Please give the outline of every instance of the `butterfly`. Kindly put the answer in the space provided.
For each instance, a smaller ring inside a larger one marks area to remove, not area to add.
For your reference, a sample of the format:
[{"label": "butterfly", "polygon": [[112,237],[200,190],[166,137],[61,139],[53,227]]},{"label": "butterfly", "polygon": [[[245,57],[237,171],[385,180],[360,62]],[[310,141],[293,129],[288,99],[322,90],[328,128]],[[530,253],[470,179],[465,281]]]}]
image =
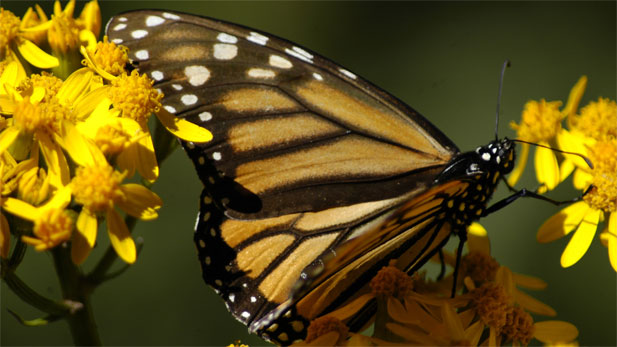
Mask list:
[{"label": "butterfly", "polygon": [[[162,109],[210,130],[214,139],[207,143],[181,142],[204,185],[194,237],[205,281],[223,298],[232,315],[266,340],[285,345],[305,338],[309,321],[335,310],[367,290],[366,283],[393,258],[397,266],[410,274],[417,270],[455,234],[465,241],[467,225],[491,211],[487,204],[499,182],[512,168],[516,153],[511,139],[496,140],[464,154],[437,128],[408,105],[350,71],[309,50],[275,36],[234,24],[189,14],[154,10],[142,10],[120,14],[111,19],[106,29],[110,41],[127,46],[134,68],[151,77],[164,96]],[[354,331],[364,327],[373,315],[370,305],[347,323]]]}]

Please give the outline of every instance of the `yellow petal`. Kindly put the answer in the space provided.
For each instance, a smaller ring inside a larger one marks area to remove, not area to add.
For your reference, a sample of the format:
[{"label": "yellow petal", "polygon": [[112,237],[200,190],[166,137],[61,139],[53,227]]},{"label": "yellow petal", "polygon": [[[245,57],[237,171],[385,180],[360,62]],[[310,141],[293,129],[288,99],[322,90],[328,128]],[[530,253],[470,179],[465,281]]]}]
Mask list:
[{"label": "yellow petal", "polygon": [[610,263],[614,270],[617,271],[617,212],[612,212],[609,217],[608,226],[607,231],[608,229],[608,244],[607,244]]},{"label": "yellow petal", "polygon": [[5,216],[0,212],[0,256],[4,259],[8,258],[10,247],[10,232],[8,222]]},{"label": "yellow petal", "polygon": [[18,64],[15,62],[10,62],[5,68],[0,77],[0,95],[5,95],[9,93],[8,86],[14,86],[17,84],[17,80],[19,68]]},{"label": "yellow petal", "polygon": [[81,264],[86,260],[92,249],[92,247],[82,233],[78,232],[73,234],[71,245],[71,258],[73,263],[77,265]]},{"label": "yellow petal", "polygon": [[358,312],[363,308],[366,303],[370,300],[374,298],[374,296],[370,294],[363,294],[355,299],[351,302],[334,311],[328,313],[328,316],[332,316],[342,321],[349,318]]},{"label": "yellow petal", "polygon": [[568,234],[577,227],[585,215],[589,210],[589,206],[583,201],[579,201],[563,209],[559,212],[548,219],[540,228],[537,234],[537,238],[538,242],[543,243],[551,242]]},{"label": "yellow petal", "polygon": [[504,266],[500,266],[500,267],[497,272],[495,281],[502,284],[507,293],[512,297],[514,296],[515,288],[512,273],[510,269]]},{"label": "yellow petal", "polygon": [[480,223],[474,222],[468,227],[467,244],[469,251],[476,251],[480,252],[484,254],[490,255],[490,242],[487,236],[487,231]]},{"label": "yellow petal", "polygon": [[[565,129],[561,129],[557,136],[557,140],[558,146],[561,150],[580,154],[581,155],[587,155],[587,146],[593,146],[594,140],[589,138],[585,138],[581,133],[571,132]],[[589,166],[586,161],[577,155],[563,154],[570,160],[579,168],[586,170],[590,170]]]},{"label": "yellow petal", "polygon": [[585,216],[563,252],[561,259],[561,265],[565,268],[574,265],[586,252],[592,241],[596,231],[600,216],[601,210],[590,210]]},{"label": "yellow petal", "polygon": [[542,322],[538,322],[534,324],[535,329],[534,338],[547,344],[553,344],[559,342],[570,342],[577,338],[578,334],[578,330],[573,324],[562,321],[546,321]]},{"label": "yellow petal", "polygon": [[567,103],[562,112],[566,116],[571,117],[575,115],[579,104],[582,97],[587,84],[587,77],[583,75],[579,79],[573,87],[570,92]]},{"label": "yellow petal", "polygon": [[536,277],[515,273],[513,273],[513,279],[517,286],[530,289],[538,290],[542,290],[547,287],[547,283],[544,281]]},{"label": "yellow petal", "polygon": [[17,138],[19,134],[20,133],[18,128],[14,126],[7,128],[0,132],[0,153],[1,153],[5,152],[8,148]]},{"label": "yellow petal", "polygon": [[574,171],[575,167],[574,163],[570,160],[565,159],[562,163],[560,167],[560,183],[562,182]]},{"label": "yellow petal", "polygon": [[74,72],[63,82],[62,86],[58,92],[57,96],[62,105],[72,105],[78,97],[84,93],[87,89],[93,76],[93,72],[87,68],[81,68]]},{"label": "yellow petal", "polygon": [[53,68],[59,66],[59,60],[55,57],[46,53],[37,46],[32,42],[26,39],[21,39],[18,45],[18,50],[23,57],[27,61],[34,66],[42,69],[46,69]]},{"label": "yellow petal", "polygon": [[518,182],[524,171],[528,159],[529,153],[529,144],[525,143],[521,143],[521,150],[518,157],[517,163],[513,170],[509,175],[507,181],[509,185],[513,187]]},{"label": "yellow petal", "polygon": [[39,140],[41,152],[42,152],[48,167],[48,173],[50,176],[50,183],[57,188],[68,185],[70,180],[68,163],[59,145],[48,137],[48,135],[42,132],[37,132],[37,136]]},{"label": "yellow petal", "polygon": [[63,137],[56,136],[55,138],[58,143],[62,145],[66,150],[75,163],[81,166],[94,166],[94,157],[90,151],[90,147],[87,142],[87,141],[77,129],[74,124],[68,121],[63,121],[62,123]]},{"label": "yellow petal", "polygon": [[71,190],[69,186],[64,186],[57,190],[53,195],[51,199],[44,204],[40,206],[40,209],[63,209],[70,203],[71,199]]},{"label": "yellow petal", "polygon": [[91,249],[94,245],[96,240],[98,227],[96,215],[90,211],[86,208],[82,208],[82,210],[79,215],[77,221],[76,225],[78,232],[82,235],[84,240]]},{"label": "yellow petal", "polygon": [[0,114],[4,115],[9,114],[14,114],[15,108],[15,103],[9,96],[5,95],[0,95]]},{"label": "yellow petal", "polygon": [[[150,182],[155,181],[158,177],[159,173],[159,169],[155,154],[151,136],[145,136],[139,140],[136,148],[137,162],[137,170],[143,178]],[[147,132],[147,129],[143,129],[143,130]]]},{"label": "yellow petal", "polygon": [[180,118],[175,117],[174,115],[168,112],[163,108],[155,114],[165,128],[177,137],[187,141],[196,142],[209,142],[212,138],[212,133],[206,129]]},{"label": "yellow petal", "polygon": [[112,245],[119,257],[129,264],[135,263],[136,257],[136,246],[124,221],[118,213],[113,208],[108,210],[107,215],[108,234]]},{"label": "yellow petal", "polygon": [[158,217],[158,213],[156,212],[162,205],[162,201],[158,195],[141,185],[137,184],[125,184],[120,187],[127,198],[123,201],[119,201],[115,203],[123,210],[130,215],[143,220],[151,220]]},{"label": "yellow petal", "polygon": [[[535,154],[535,165],[536,175],[538,182],[544,184],[549,191],[555,188],[559,182],[560,175],[558,163],[555,155],[553,151],[547,148],[537,146]],[[548,143],[541,141],[540,144],[548,147]]]},{"label": "yellow petal", "polygon": [[4,202],[2,205],[2,210],[8,212],[21,218],[26,220],[33,221],[40,217],[40,210],[33,206],[21,200],[9,197]]},{"label": "yellow petal", "polygon": [[515,301],[523,308],[528,311],[546,316],[556,316],[556,311],[552,308],[536,299],[521,291],[515,289],[514,295]]},{"label": "yellow petal", "polygon": [[450,304],[446,300],[441,307],[441,315],[445,325],[450,333],[452,340],[459,341],[463,340],[464,334],[464,330],[461,322],[456,313]]},{"label": "yellow petal", "polygon": [[109,86],[104,86],[94,89],[87,93],[82,97],[78,99],[75,105],[76,118],[79,120],[83,120],[87,117],[95,112],[99,112],[107,117],[111,101],[107,97],[109,89]]},{"label": "yellow petal", "polygon": [[593,176],[589,173],[581,169],[577,169],[574,173],[573,178],[573,184],[576,189],[581,190],[585,190],[591,183],[593,179]]}]

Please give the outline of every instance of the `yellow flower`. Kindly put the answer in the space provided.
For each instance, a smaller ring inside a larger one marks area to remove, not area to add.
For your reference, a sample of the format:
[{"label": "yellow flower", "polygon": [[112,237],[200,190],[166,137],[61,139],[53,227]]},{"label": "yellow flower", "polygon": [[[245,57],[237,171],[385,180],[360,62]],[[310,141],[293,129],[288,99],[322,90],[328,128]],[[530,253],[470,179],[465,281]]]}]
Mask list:
[{"label": "yellow flower", "polygon": [[[531,100],[525,106],[520,124],[511,122],[511,127],[517,131],[517,138],[543,146],[551,147],[551,143],[559,138],[561,131],[561,121],[577,108],[586,84],[587,80],[583,75],[571,90],[566,106],[560,111],[559,107],[563,104],[559,101],[548,102],[543,99],[539,102]],[[543,185],[538,192],[554,189],[570,172],[562,173],[554,151],[543,147],[537,147],[534,158],[537,181]],[[515,185],[520,178],[526,165],[529,151],[529,145],[523,143],[518,164],[510,175],[508,181],[509,185]]]},{"label": "yellow flower", "polygon": [[[606,242],[608,249],[610,263],[615,271],[617,271],[617,171],[617,138],[606,141],[600,141],[591,146],[587,146],[588,151],[581,153],[588,156],[593,164],[593,170],[585,164],[576,168],[574,179],[575,186],[580,189],[584,189],[591,184],[592,188],[587,192],[582,201],[577,202],[565,208],[547,220],[538,231],[537,238],[539,242],[549,242],[567,235],[573,231],[576,231],[562,254],[561,265],[567,267],[574,265],[586,252],[594,237],[599,223],[603,220],[609,220],[603,234],[603,238]],[[583,142],[586,140],[579,137],[579,141]]]},{"label": "yellow flower", "polygon": [[[150,115],[154,112],[163,126],[174,135],[187,141],[200,142],[206,142],[212,140],[212,134],[207,130],[185,120],[178,118],[161,108],[160,100],[164,96],[152,87],[153,81],[145,75],[139,75],[135,69],[129,74],[120,71],[126,62],[126,49],[122,46],[118,46],[105,40],[98,44],[95,50],[82,48],[81,52],[85,58],[85,64],[95,71],[103,78],[110,81],[110,85],[103,86],[97,93],[105,93],[105,97],[109,98],[114,109],[108,111],[115,117],[132,120],[139,125],[139,129],[135,131],[129,122],[120,123],[116,122],[112,129],[108,128],[103,131],[117,131],[127,133],[133,139],[118,158],[118,165],[130,175],[136,170],[147,180],[151,182],[158,178],[159,170],[154,151],[154,147],[147,123]],[[97,121],[97,128],[103,124]],[[92,139],[92,133],[88,136]]]},{"label": "yellow flower", "polygon": [[135,244],[123,219],[116,210],[116,206],[123,210],[129,215],[144,220],[151,220],[157,218],[157,210],[162,206],[162,201],[157,195],[141,185],[135,184],[121,184],[125,175],[116,171],[104,161],[91,166],[77,168],[76,174],[70,185],[76,203],[83,206],[77,221],[77,227],[78,235],[73,239],[72,258],[76,264],[81,264],[86,258],[95,244],[98,225],[97,215],[103,217],[107,220],[107,229],[112,245],[120,257],[127,263],[133,263],[136,259],[136,249]]},{"label": "yellow flower", "polygon": [[3,24],[0,27],[0,60],[8,60],[18,63],[19,67],[19,73],[22,78],[26,76],[26,72],[24,66],[20,62],[17,52],[26,61],[36,67],[43,69],[55,67],[59,65],[59,60],[55,57],[46,53],[33,42],[32,39],[37,40],[37,33],[47,31],[51,24],[47,19],[43,12],[39,10],[38,15],[29,9],[23,19],[21,20],[10,11],[0,8],[0,22]]},{"label": "yellow flower", "polygon": [[13,198],[8,198],[2,203],[2,208],[7,212],[34,223],[33,232],[33,236],[23,235],[21,241],[33,245],[37,251],[42,251],[50,249],[70,239],[74,223],[69,213],[65,209],[71,199],[70,191],[66,186],[55,193],[52,199],[39,207],[35,207],[21,200]]}]

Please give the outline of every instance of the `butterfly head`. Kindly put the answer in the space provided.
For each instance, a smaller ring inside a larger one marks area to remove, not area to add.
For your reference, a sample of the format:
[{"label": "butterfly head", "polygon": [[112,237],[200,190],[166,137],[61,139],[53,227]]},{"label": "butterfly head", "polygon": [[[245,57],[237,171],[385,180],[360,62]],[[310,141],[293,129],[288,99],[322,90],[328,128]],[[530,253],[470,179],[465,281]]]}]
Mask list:
[{"label": "butterfly head", "polygon": [[506,138],[499,140],[491,141],[488,145],[479,147],[475,151],[479,158],[478,162],[487,165],[498,168],[499,173],[503,175],[510,173],[513,169],[515,158],[515,147],[512,140]]}]

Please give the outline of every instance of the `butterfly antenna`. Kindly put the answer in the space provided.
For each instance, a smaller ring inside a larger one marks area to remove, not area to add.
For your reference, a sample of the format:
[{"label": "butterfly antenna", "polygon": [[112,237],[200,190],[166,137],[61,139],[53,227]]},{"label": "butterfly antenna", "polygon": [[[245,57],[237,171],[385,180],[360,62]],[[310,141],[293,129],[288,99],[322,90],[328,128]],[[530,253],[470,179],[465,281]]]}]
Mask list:
[{"label": "butterfly antenna", "polygon": [[532,145],[549,149],[553,151],[558,152],[564,154],[575,155],[579,157],[584,160],[591,170],[594,168],[593,164],[590,159],[579,153],[573,152],[565,151],[547,146],[536,143],[526,141],[518,139],[515,139],[511,141],[517,142],[524,143]]},{"label": "butterfly antenna", "polygon": [[506,59],[503,64],[500,77],[498,90],[497,109],[496,113],[495,130],[495,140],[498,140],[498,130],[499,120],[500,106],[502,91],[503,81],[505,73],[506,68],[511,66],[510,60]]}]

